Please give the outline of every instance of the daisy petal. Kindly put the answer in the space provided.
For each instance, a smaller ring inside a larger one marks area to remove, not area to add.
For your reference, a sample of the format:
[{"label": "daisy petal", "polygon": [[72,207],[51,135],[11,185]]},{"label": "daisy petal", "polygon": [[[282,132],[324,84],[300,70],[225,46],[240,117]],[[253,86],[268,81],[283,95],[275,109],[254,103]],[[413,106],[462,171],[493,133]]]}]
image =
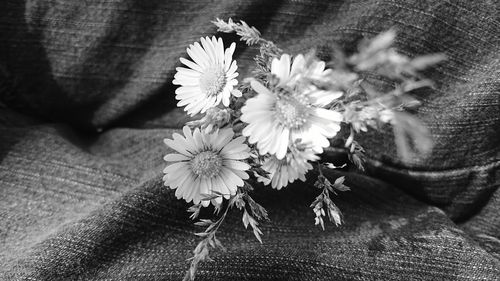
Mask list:
[{"label": "daisy petal", "polygon": [[190,158],[184,155],[180,154],[167,154],[164,158],[164,160],[169,162],[184,161],[189,160]]}]

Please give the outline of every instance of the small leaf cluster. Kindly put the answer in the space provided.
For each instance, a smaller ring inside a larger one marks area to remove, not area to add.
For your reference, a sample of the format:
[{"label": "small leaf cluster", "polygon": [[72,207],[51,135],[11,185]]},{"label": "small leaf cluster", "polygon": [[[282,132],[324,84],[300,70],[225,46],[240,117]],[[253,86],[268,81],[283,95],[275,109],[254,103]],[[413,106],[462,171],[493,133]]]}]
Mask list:
[{"label": "small leaf cluster", "polygon": [[321,193],[315,198],[310,207],[312,208],[315,215],[315,225],[320,225],[324,231],[325,230],[325,226],[323,218],[327,214],[330,221],[334,223],[337,227],[342,224],[342,214],[340,210],[333,201],[330,196],[331,192],[336,195],[338,190],[342,192],[351,190],[350,188],[344,184],[345,180],[344,176],[337,178],[332,184],[324,175],[321,168],[322,164],[318,164],[318,169],[320,173],[314,185],[317,188],[321,189]]},{"label": "small leaf cluster", "polygon": [[231,33],[235,32],[239,36],[241,41],[245,41],[247,45],[253,45],[259,43],[261,40],[261,33],[254,27],[250,27],[246,22],[242,21],[238,22],[234,22],[230,17],[227,22],[221,19],[217,18],[213,23],[218,27],[218,32]]},{"label": "small leaf cluster", "polygon": [[262,244],[262,240],[261,235],[263,234],[257,225],[259,225],[258,220],[269,220],[267,210],[259,204],[250,196],[248,192],[253,190],[253,187],[249,184],[245,182],[244,188],[240,188],[236,195],[232,199],[234,202],[234,204],[238,209],[243,211],[242,220],[243,224],[245,228],[251,227],[254,235],[258,241]]}]

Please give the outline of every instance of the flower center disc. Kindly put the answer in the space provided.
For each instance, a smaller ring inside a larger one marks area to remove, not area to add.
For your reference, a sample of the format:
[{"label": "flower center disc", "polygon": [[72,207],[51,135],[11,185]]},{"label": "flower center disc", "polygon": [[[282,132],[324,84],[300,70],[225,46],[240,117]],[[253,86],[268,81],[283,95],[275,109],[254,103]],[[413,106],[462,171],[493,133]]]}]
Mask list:
[{"label": "flower center disc", "polygon": [[306,97],[299,97],[285,96],[281,95],[277,100],[275,106],[275,115],[279,122],[289,128],[294,129],[300,128],[301,126],[305,124],[309,115],[309,106]]},{"label": "flower center disc", "polygon": [[221,169],[222,165],[222,159],[217,153],[210,151],[205,151],[196,155],[191,161],[191,166],[192,170],[197,176],[201,176],[210,178],[218,175]]},{"label": "flower center disc", "polygon": [[205,93],[207,97],[213,96],[219,94],[224,88],[226,84],[226,77],[223,67],[211,66],[206,69],[199,79],[199,83],[201,90]]}]

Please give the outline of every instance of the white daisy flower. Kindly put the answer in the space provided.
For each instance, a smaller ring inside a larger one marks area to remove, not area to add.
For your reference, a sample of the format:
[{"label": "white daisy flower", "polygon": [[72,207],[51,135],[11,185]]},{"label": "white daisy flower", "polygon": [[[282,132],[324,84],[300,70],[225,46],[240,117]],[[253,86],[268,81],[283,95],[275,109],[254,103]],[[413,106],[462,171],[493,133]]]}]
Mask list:
[{"label": "white daisy flower", "polygon": [[278,159],[273,155],[267,157],[262,165],[262,168],[269,173],[268,178],[260,177],[257,178],[259,182],[262,182],[266,185],[271,184],[272,187],[279,190],[284,187],[298,179],[302,181],[306,181],[305,174],[314,167],[308,161],[316,161],[320,158],[310,149],[300,151],[292,147],[292,149],[287,152],[286,156],[282,159]]},{"label": "white daisy flower", "polygon": [[[209,133],[195,129],[193,133],[186,125],[183,129],[184,137],[179,134],[173,134],[173,139],[164,139],[165,144],[178,153],[168,154],[164,157],[164,161],[173,162],[164,169],[164,184],[175,190],[175,194],[178,199],[183,198],[188,202],[193,201],[194,205],[201,202],[203,206],[208,206],[210,202],[205,200],[201,201],[203,194],[211,194],[215,191],[223,194],[226,199],[235,194],[238,186],[243,186],[243,180],[250,178],[245,171],[250,169],[250,165],[242,161],[250,156],[250,148],[244,143],[245,137],[241,136],[233,139],[234,133],[232,129],[224,129]],[[212,204],[217,205],[222,202],[222,197],[215,198]]]},{"label": "white daisy flower", "polygon": [[182,86],[175,90],[178,107],[185,106],[185,110],[192,116],[199,113],[203,113],[208,109],[219,105],[221,101],[225,107],[229,106],[230,98],[231,94],[238,96],[242,94],[238,91],[233,91],[233,87],[237,85],[238,81],[234,78],[238,77],[236,61],[231,60],[236,46],[233,42],[230,47],[225,50],[222,39],[204,37],[206,38],[200,38],[201,44],[197,42],[187,48],[187,53],[193,61],[182,58],[179,59],[187,67],[176,67],[177,72],[174,77],[173,84]]},{"label": "white daisy flower", "polygon": [[241,120],[248,124],[243,130],[242,134],[249,137],[249,143],[256,143],[261,154],[272,153],[280,160],[285,157],[289,143],[299,140],[305,143],[311,143],[314,153],[322,153],[324,147],[329,147],[328,138],[335,136],[340,129],[340,123],[343,119],[341,113],[322,108],[341,96],[343,92],[332,92],[319,90],[311,85],[304,86],[299,83],[299,77],[310,77],[324,74],[325,62],[315,62],[306,67],[305,58],[301,55],[297,56],[290,67],[290,56],[285,54],[279,60],[275,58],[272,62],[271,71],[280,79],[275,89],[271,90],[255,80],[251,81],[252,87],[258,95],[248,100],[241,110]]}]

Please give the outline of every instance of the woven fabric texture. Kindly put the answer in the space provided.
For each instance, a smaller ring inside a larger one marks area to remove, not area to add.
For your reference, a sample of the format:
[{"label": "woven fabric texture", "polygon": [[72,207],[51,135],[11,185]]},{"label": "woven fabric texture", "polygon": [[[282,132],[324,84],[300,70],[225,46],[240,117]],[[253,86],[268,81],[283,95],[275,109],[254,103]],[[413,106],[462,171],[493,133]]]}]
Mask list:
[{"label": "woven fabric texture", "polygon": [[[500,280],[500,1],[430,1],[371,0],[365,1],[262,1],[95,0],[77,1],[34,0],[1,0],[0,5],[0,280],[181,280],[188,265],[187,260],[199,240],[192,233],[198,230],[186,214],[187,204],[176,199],[172,191],[162,183],[163,156],[170,151],[161,142],[180,128],[187,118],[175,106],[173,76],[188,45],[203,36],[216,34],[216,27],[209,23],[217,17],[241,19],[258,28],[266,36],[292,55],[315,47],[323,59],[328,59],[334,43],[352,53],[362,38],[369,38],[392,27],[398,31],[396,49],[410,57],[433,52],[445,53],[449,60],[424,73],[436,82],[436,89],[423,89],[414,94],[424,103],[416,113],[430,129],[435,142],[434,152],[426,158],[417,157],[403,164],[396,155],[390,130],[362,135],[361,142],[368,152],[367,175],[345,173],[352,190],[334,198],[344,214],[344,226],[330,226],[324,231],[314,226],[314,215],[309,206],[317,193],[311,182],[296,184],[279,191],[257,185],[254,197],[269,210],[271,221],[262,225],[264,244],[259,244],[250,232],[244,229],[238,211],[231,212],[218,235],[228,251],[213,254],[214,261],[201,266],[197,280]],[[235,52],[241,79],[249,73],[256,50],[241,43]],[[226,40],[239,40],[235,36],[218,34]]]}]

